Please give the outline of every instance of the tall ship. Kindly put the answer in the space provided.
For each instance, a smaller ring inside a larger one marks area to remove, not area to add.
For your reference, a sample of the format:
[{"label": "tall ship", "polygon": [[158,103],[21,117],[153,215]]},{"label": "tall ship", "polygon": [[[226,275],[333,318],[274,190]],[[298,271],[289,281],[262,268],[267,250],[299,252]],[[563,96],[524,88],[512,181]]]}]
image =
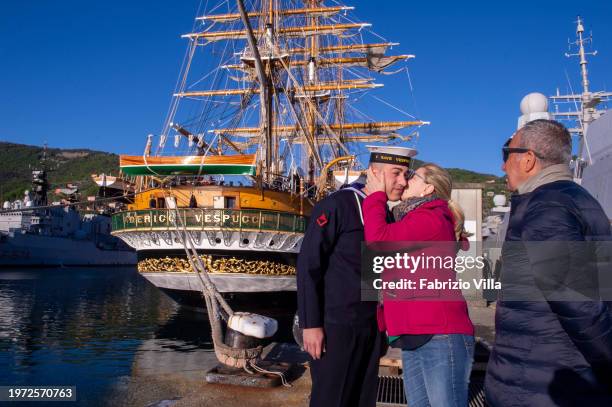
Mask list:
[{"label": "tall ship", "polygon": [[[113,214],[113,232],[138,252],[138,270],[145,278],[183,304],[202,306],[201,283],[185,255],[185,233],[197,251],[219,292],[238,301],[244,298],[246,306],[257,306],[259,296],[263,300],[296,295],[295,265],[310,211],[316,201],[357,178],[366,164],[359,157],[367,157],[367,145],[402,145],[413,142],[420,127],[429,124],[409,114],[374,91],[384,85],[375,79],[398,73],[409,97],[407,61],[415,56],[391,52],[400,45],[386,40],[370,31],[371,24],[357,21],[351,6],[325,4],[319,0],[294,1],[255,0],[248,11],[237,2],[222,2],[196,17],[193,31],[182,36],[188,43],[177,84],[161,132],[147,137],[142,156],[120,156],[121,173],[135,178],[133,198],[126,211]],[[370,116],[372,111],[382,112],[394,120],[378,120]]]},{"label": "tall ship", "polygon": [[[109,213],[84,213],[79,211],[73,203],[63,204],[53,204],[48,202],[47,197],[49,185],[43,159],[41,168],[32,171],[32,181],[31,190],[25,191],[23,199],[4,202],[0,214],[0,268],[27,267],[90,266],[136,265],[136,252],[121,240],[111,235],[111,218]],[[77,190],[69,188],[65,190],[73,193]]]}]

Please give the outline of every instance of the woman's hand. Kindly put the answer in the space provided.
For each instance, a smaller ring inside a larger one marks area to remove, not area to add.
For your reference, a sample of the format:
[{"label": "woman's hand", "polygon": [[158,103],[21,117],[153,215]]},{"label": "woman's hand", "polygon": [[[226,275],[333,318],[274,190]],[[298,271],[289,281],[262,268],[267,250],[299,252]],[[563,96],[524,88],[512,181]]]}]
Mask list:
[{"label": "woman's hand", "polygon": [[369,195],[375,192],[385,192],[385,173],[381,171],[380,177],[373,172],[372,168],[368,168],[367,173],[367,180],[366,184],[365,189],[366,194]]}]

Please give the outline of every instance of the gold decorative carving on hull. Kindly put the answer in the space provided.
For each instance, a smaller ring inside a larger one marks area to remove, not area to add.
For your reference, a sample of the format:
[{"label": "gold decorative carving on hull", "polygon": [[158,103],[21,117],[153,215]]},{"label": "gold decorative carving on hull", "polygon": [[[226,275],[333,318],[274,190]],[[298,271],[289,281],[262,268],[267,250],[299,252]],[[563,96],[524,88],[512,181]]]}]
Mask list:
[{"label": "gold decorative carving on hull", "polygon": [[[240,259],[235,257],[227,258],[219,258],[213,259],[212,255],[199,255],[209,272],[217,274],[224,273],[236,273],[278,276],[283,275],[295,275],[296,271],[295,267],[288,265],[270,261]],[[158,272],[194,272],[187,259],[183,258],[166,256],[162,258],[151,258],[138,261],[138,271],[141,273]]]}]

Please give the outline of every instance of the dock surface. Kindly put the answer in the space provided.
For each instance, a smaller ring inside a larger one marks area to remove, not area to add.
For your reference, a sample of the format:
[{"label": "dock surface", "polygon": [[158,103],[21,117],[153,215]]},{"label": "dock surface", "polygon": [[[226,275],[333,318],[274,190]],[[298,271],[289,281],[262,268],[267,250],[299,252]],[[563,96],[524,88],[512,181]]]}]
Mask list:
[{"label": "dock surface", "polygon": [[[297,366],[296,373],[291,381],[292,387],[279,387],[266,389],[207,383],[205,378],[207,372],[217,366],[218,362],[212,350],[199,349],[186,351],[176,347],[173,341],[166,343],[151,340],[144,342],[137,352],[131,375],[117,385],[111,397],[112,404],[116,406],[177,407],[245,407],[249,406],[256,407],[307,407],[308,403],[311,383],[306,354],[300,350],[296,344],[282,343],[272,343],[265,348],[264,360],[293,363]],[[476,336],[492,344],[494,337],[494,307],[470,305],[470,314],[476,328]],[[393,372],[393,367],[402,366],[398,351],[391,350],[381,361],[381,372]],[[474,374],[482,375],[486,365],[475,363],[474,368],[480,370]]]}]

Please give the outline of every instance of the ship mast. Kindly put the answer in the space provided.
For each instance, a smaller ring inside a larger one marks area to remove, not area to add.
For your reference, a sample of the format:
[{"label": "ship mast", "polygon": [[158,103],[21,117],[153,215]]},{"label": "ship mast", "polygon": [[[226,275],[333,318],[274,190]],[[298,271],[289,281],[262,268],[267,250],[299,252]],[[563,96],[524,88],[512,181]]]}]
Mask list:
[{"label": "ship mast", "polygon": [[[592,36],[584,37],[584,27],[582,19],[578,15],[576,23],[576,41],[568,43],[571,51],[572,46],[577,47],[577,52],[573,53],[565,53],[565,57],[578,57],[580,66],[582,87],[582,93],[576,94],[560,95],[558,89],[556,95],[551,97],[554,103],[565,103],[580,104],[579,109],[575,111],[557,111],[551,114],[555,119],[562,120],[578,121],[578,127],[570,128],[571,133],[578,136],[579,140],[577,157],[574,163],[574,177],[578,182],[582,177],[584,167],[591,163],[590,154],[586,137],[588,129],[591,123],[602,115],[606,111],[597,109],[599,103],[611,101],[612,92],[598,92],[592,93],[589,88],[588,70],[587,67],[588,63],[587,56],[593,56],[597,55],[597,51],[589,52],[585,51],[585,45],[592,42]],[[585,151],[587,156],[585,160]]]},{"label": "ship mast", "polygon": [[[308,85],[315,86],[317,81],[316,72],[316,65],[318,54],[318,36],[315,29],[318,27],[318,17],[312,14],[309,18],[310,26],[315,28],[310,38],[309,57],[307,68]],[[316,98],[316,92],[313,92],[306,109],[308,121],[308,136],[312,140],[311,144],[317,147],[316,136],[316,112],[315,108]],[[314,185],[315,173],[314,156],[312,151],[309,151],[308,158],[308,185]],[[311,8],[315,8],[318,4],[318,0],[309,0],[309,4]]]},{"label": "ship mast", "polygon": [[[272,120],[271,109],[270,80],[265,71],[261,58],[256,40],[244,5],[243,0],[237,0],[237,3],[242,21],[246,28],[247,32],[247,39],[254,56],[255,65],[260,85],[261,114],[260,119],[260,124],[265,140],[265,161],[264,159],[266,181],[269,181],[272,157]],[[268,29],[272,30],[271,21]],[[272,7],[272,0],[270,0],[270,7]]]},{"label": "ship mast", "polygon": [[[254,2],[254,10],[247,10],[243,0],[237,0],[238,13],[199,16],[196,20],[209,24],[202,30],[182,35],[191,41],[194,47],[214,47],[216,43],[227,41],[238,44],[245,39],[249,47],[231,55],[224,54],[223,61],[213,72],[225,72],[226,77],[239,83],[238,87],[222,86],[214,81],[211,88],[202,88],[198,79],[194,84],[179,88],[174,95],[176,99],[190,99],[213,107],[200,109],[206,114],[217,106],[240,106],[233,119],[227,119],[226,110],[222,112],[224,119],[216,121],[210,116],[184,119],[181,129],[199,137],[216,137],[218,154],[224,154],[221,150],[247,155],[257,149],[258,170],[257,177],[262,186],[275,188],[289,178],[296,165],[304,170],[304,180],[308,187],[321,187],[321,172],[329,169],[325,163],[355,155],[349,149],[350,143],[407,141],[411,137],[398,134],[399,130],[429,124],[416,119],[384,122],[347,120],[347,112],[359,117],[365,115],[350,104],[347,95],[384,86],[375,82],[370,73],[393,74],[386,69],[397,62],[411,59],[415,55],[386,55],[386,51],[397,43],[388,42],[368,43],[349,39],[359,35],[357,31],[372,25],[354,21],[342,15],[354,7],[324,5],[322,0],[306,0],[297,8],[295,2],[287,4],[278,0],[263,0]],[[255,123],[245,111],[256,106],[250,102],[254,95],[259,99],[258,126],[246,127]],[[354,167],[357,163],[350,160],[339,160],[341,168]],[[290,153],[291,167],[283,166]],[[235,101],[218,101],[227,98]]]}]

